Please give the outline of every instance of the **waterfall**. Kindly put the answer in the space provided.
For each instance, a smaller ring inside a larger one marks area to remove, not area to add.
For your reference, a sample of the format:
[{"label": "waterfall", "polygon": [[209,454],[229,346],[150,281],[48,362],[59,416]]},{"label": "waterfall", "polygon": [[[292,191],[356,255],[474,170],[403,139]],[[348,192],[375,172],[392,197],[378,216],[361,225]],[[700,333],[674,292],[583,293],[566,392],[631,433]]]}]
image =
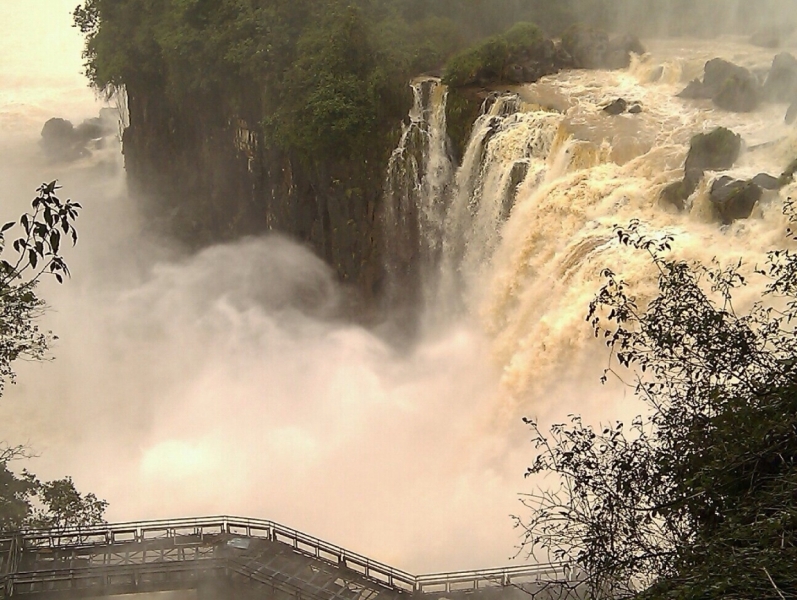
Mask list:
[{"label": "waterfall", "polygon": [[[710,182],[723,175],[747,179],[763,171],[778,175],[794,157],[797,133],[783,127],[783,106],[769,105],[749,115],[715,111],[710,105],[680,100],[676,95],[717,51],[716,43],[694,43],[686,53],[675,41],[662,41],[653,56],[639,58],[625,71],[577,71],[562,73],[510,92],[489,93],[473,126],[461,163],[455,168],[445,150],[445,91],[438,82],[415,83],[416,102],[389,169],[388,200],[397,225],[387,235],[394,248],[411,242],[414,252],[400,255],[407,277],[415,276],[427,321],[474,319],[493,342],[493,358],[502,371],[504,392],[517,399],[536,397],[563,367],[590,363],[591,331],[583,325],[586,308],[601,283],[601,271],[607,267],[623,272],[643,302],[655,292],[655,272],[646,258],[618,245],[613,228],[638,218],[652,234],[674,233],[680,257],[708,262],[716,257],[756,264],[775,240],[782,244],[783,219],[780,208],[795,186],[768,194],[751,217],[724,227],[711,218]],[[658,203],[662,187],[683,176],[683,163],[692,135],[722,125],[741,134],[749,149],[730,171],[710,174],[690,199],[685,213],[675,214]],[[642,104],[642,114],[611,117],[601,108],[618,96]],[[767,69],[772,54],[744,46],[746,67]],[[739,55],[742,42],[726,38],[721,49],[729,56]]]},{"label": "waterfall", "polygon": [[427,289],[439,262],[442,234],[454,169],[446,131],[446,118],[445,111],[447,91],[436,78],[414,80],[411,84],[414,99],[408,120],[403,126],[401,138],[388,163],[382,219],[384,235],[383,251],[388,277],[387,301],[393,305],[408,300],[421,300],[416,295]]}]

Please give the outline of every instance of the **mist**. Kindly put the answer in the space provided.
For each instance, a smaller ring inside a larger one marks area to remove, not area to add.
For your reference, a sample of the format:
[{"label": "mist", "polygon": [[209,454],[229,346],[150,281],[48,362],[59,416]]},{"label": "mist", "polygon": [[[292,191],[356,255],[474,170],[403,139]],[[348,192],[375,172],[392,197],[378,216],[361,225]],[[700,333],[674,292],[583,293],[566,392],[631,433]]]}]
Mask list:
[{"label": "mist", "polygon": [[3,55],[16,57],[0,66],[3,95],[0,128],[3,219],[14,218],[27,208],[37,185],[58,178],[64,195],[84,205],[78,222],[79,244],[66,255],[74,277],[61,286],[46,280],[39,289],[49,308],[42,324],[59,338],[52,348],[52,362],[18,364],[18,385],[10,386],[0,403],[4,441],[28,444],[39,457],[23,465],[44,479],[71,475],[81,491],[91,491],[111,502],[106,517],[113,521],[219,514],[233,514],[272,519],[396,566],[416,572],[484,567],[508,562],[519,540],[508,515],[518,511],[516,496],[529,455],[518,414],[500,416],[499,369],[489,360],[490,348],[477,327],[463,319],[424,339],[411,351],[398,351],[374,333],[335,317],[342,294],[329,268],[302,246],[277,235],[243,240],[190,255],[149,233],[126,190],[118,148],[105,149],[69,165],[47,162],[38,144],[43,121],[56,115],[78,123],[97,114],[102,105],[81,77],[80,38],[68,19],[73,0],[31,4],[24,1],[2,4],[0,18],[17,25],[2,42]]},{"label": "mist", "polygon": [[[752,145],[779,142],[741,162],[738,176],[750,177],[792,155],[796,136],[782,137],[782,107],[769,108],[745,122],[698,106],[686,114],[671,98],[718,51],[707,41],[685,59],[676,43],[662,45],[662,56],[613,74],[577,73],[539,86],[538,94],[569,99],[569,114],[549,117],[554,142],[575,122],[594,137],[563,143],[533,164],[541,177],[519,187],[518,204],[496,244],[494,261],[481,268],[465,303],[472,310],[440,321],[430,313],[415,345],[394,344],[390,337],[342,318],[346,295],[329,267],[305,247],[279,234],[253,237],[191,253],[151,231],[127,190],[118,142],[70,164],[47,161],[38,142],[43,123],[54,116],[77,123],[97,115],[105,103],[94,96],[81,73],[81,38],[69,19],[75,0],[6,0],[0,7],[0,20],[15,24],[0,41],[0,54],[11,59],[0,63],[0,197],[4,221],[26,210],[38,184],[58,178],[64,196],[82,203],[78,245],[65,254],[74,276],[62,286],[46,280],[39,289],[49,308],[41,325],[58,335],[50,362],[18,364],[18,381],[0,400],[1,440],[29,445],[39,456],[23,465],[43,478],[73,477],[78,488],[109,500],[109,521],[229,514],[271,519],[413,573],[498,566],[515,557],[520,536],[509,516],[523,510],[516,496],[532,485],[522,477],[534,454],[521,415],[557,423],[576,411],[593,422],[629,417],[640,410],[626,386],[598,384],[608,356],[583,319],[605,265],[619,265],[648,293],[654,282],[647,260],[632,259],[607,241],[617,220],[641,216],[658,228],[680,233],[685,256],[702,260],[731,250],[753,264],[783,231],[778,209],[765,205],[761,218],[721,230],[698,214],[681,217],[663,213],[649,198],[682,164],[688,139],[700,126],[725,125],[741,130]],[[633,134],[636,154],[620,165],[594,158],[607,146],[600,107],[607,94],[641,96],[646,110]],[[649,35],[686,34],[683,2],[660,2],[641,19],[642,2],[626,0],[604,15],[614,29]],[[722,1],[723,12],[701,35],[733,33],[745,18],[763,27],[786,21],[791,2],[774,0],[758,4]],[[490,169],[520,147],[510,129]],[[721,49],[730,58],[748,50],[735,40]],[[659,87],[639,84],[660,66]],[[755,66],[770,64],[772,53],[755,55]],[[567,159],[589,166],[567,174]],[[578,8],[588,18],[596,3],[586,2]],[[516,118],[528,135],[535,122]]]}]

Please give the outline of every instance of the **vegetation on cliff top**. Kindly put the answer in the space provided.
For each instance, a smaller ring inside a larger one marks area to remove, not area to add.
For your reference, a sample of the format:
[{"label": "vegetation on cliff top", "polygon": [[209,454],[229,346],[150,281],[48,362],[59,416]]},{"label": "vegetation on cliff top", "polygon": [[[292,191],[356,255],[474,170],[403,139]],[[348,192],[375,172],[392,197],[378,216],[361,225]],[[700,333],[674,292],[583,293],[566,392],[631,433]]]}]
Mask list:
[{"label": "vegetation on cliff top", "polygon": [[[507,29],[519,19],[537,22],[550,33],[557,33],[573,22],[576,0],[552,3],[541,0],[255,0],[162,0],[86,0],[74,10],[75,23],[86,35],[87,74],[98,89],[109,90],[123,86],[133,91],[158,89],[180,107],[192,106],[204,99],[264,116],[263,131],[270,144],[311,159],[375,157],[374,151],[385,144],[384,134],[404,117],[409,106],[408,80],[417,73],[440,70],[448,58],[474,41]],[[516,36],[531,34],[532,25],[517,28],[487,45],[517,44]]]},{"label": "vegetation on cliff top", "polygon": [[500,79],[511,58],[516,54],[524,49],[538,45],[543,40],[543,34],[535,24],[521,21],[502,34],[492,36],[456,55],[447,63],[443,80],[447,85],[456,86],[466,85],[472,82],[479,74],[490,79]]}]

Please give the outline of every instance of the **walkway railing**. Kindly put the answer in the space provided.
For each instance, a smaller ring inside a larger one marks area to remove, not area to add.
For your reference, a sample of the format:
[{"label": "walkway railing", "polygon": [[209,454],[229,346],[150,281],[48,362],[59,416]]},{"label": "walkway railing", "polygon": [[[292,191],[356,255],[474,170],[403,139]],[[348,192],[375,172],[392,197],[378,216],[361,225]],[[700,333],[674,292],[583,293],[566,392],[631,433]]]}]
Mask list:
[{"label": "walkway railing", "polygon": [[217,539],[221,536],[259,538],[287,545],[303,555],[357,572],[366,578],[394,591],[412,594],[435,594],[460,591],[464,592],[531,581],[572,581],[572,574],[565,563],[525,565],[478,570],[441,573],[416,576],[272,521],[228,516],[130,522],[75,528],[33,530],[0,539],[0,583],[5,591],[4,597],[10,597],[15,578],[31,579],[36,577],[36,571],[23,573],[19,571],[19,559],[23,552],[46,552],[50,550],[83,549],[124,544],[156,543],[156,540],[171,540],[176,544]]}]

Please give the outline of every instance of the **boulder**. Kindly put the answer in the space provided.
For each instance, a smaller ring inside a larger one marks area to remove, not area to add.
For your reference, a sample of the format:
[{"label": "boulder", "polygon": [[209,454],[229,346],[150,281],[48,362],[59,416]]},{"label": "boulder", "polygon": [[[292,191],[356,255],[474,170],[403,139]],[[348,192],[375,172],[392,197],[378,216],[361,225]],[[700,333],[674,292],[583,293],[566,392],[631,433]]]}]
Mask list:
[{"label": "boulder", "polygon": [[727,80],[732,78],[745,79],[749,78],[754,79],[749,70],[719,58],[708,60],[704,67],[704,74],[703,83],[710,91],[712,95],[718,93]]},{"label": "boulder", "polygon": [[630,114],[637,114],[641,113],[643,109],[642,108],[641,104],[637,103],[635,103],[629,107],[627,112]]},{"label": "boulder", "polygon": [[705,91],[718,107],[735,112],[749,112],[756,109],[760,100],[759,84],[754,75],[747,69],[724,60],[717,58],[707,62],[704,68],[703,84]]},{"label": "boulder", "polygon": [[618,98],[603,108],[603,111],[608,114],[614,116],[622,114],[626,112],[628,105],[627,101],[622,98]]},{"label": "boulder", "polygon": [[643,55],[646,51],[639,38],[633,35],[627,34],[613,38],[609,41],[604,61],[604,66],[609,69],[622,69],[626,68],[631,64],[631,54]]},{"label": "boulder", "polygon": [[764,96],[770,101],[779,102],[791,102],[797,99],[797,59],[791,54],[786,51],[777,55],[774,59],[763,89]]},{"label": "boulder", "polygon": [[65,161],[75,160],[86,154],[85,142],[77,132],[70,121],[60,118],[51,118],[45,123],[41,132],[41,146],[48,158],[52,160]]},{"label": "boulder", "polygon": [[751,181],[736,180],[730,177],[724,176],[714,182],[709,193],[709,197],[720,220],[724,224],[729,224],[738,219],[744,219],[749,217],[755,205],[761,198],[763,194],[763,189]]},{"label": "boulder", "polygon": [[703,83],[700,79],[695,79],[690,82],[685,89],[680,92],[677,96],[682,98],[691,99],[711,99],[713,94]]},{"label": "boulder", "polygon": [[508,82],[518,84],[525,83],[526,78],[523,66],[517,63],[514,63],[505,68],[504,77]]},{"label": "boulder", "polygon": [[697,79],[690,82],[684,90],[678,94],[678,97],[690,99],[712,99],[716,106],[725,110],[737,112],[749,112],[756,109],[760,101],[761,93],[761,86],[754,74],[747,69],[724,60],[717,58],[707,62],[704,68],[704,76],[702,81]]},{"label": "boulder", "polygon": [[794,174],[797,173],[797,159],[794,159],[784,171],[779,178],[779,183],[783,186],[793,183]]},{"label": "boulder", "polygon": [[728,129],[721,127],[706,134],[698,134],[693,137],[690,144],[690,149],[685,164],[685,182],[692,193],[706,170],[723,170],[731,168],[739,156],[741,149],[741,137]]},{"label": "boulder", "polygon": [[718,93],[713,96],[712,100],[717,107],[732,112],[752,112],[758,107],[760,100],[760,88],[754,77],[750,76],[741,77],[737,75],[734,75],[725,80]]},{"label": "boulder", "polygon": [[765,190],[776,190],[781,188],[782,186],[780,179],[766,173],[758,173],[751,181],[760,187]]},{"label": "boulder", "polygon": [[666,186],[661,192],[659,200],[661,205],[674,207],[679,212],[684,210],[686,201],[693,190],[689,190],[685,181],[681,180],[672,183]]},{"label": "boulder", "polygon": [[106,133],[104,124],[99,117],[86,120],[75,128],[75,133],[76,137],[85,143],[91,140],[96,140],[102,138]]},{"label": "boulder", "polygon": [[562,47],[572,57],[575,68],[594,69],[605,67],[606,59],[609,48],[609,36],[605,31],[580,24],[576,24],[567,29],[562,36]]},{"label": "boulder", "polygon": [[631,61],[631,54],[643,54],[647,51],[637,36],[626,34],[610,39],[608,34],[602,30],[581,24],[576,24],[567,29],[562,36],[562,47],[572,58],[574,68],[597,69],[601,68],[612,69],[618,69],[627,68]]}]

